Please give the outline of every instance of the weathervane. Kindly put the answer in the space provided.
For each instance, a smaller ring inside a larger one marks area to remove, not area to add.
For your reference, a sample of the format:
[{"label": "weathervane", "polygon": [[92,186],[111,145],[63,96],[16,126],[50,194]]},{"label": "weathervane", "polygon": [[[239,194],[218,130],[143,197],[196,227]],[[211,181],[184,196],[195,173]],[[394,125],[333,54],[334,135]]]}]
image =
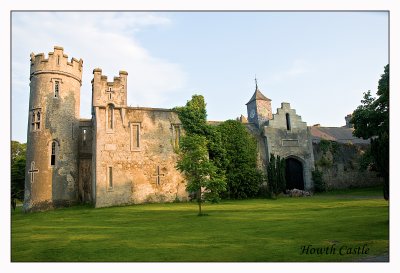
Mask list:
[{"label": "weathervane", "polygon": [[256,90],[258,90],[258,87],[256,75],[255,74],[255,78]]}]

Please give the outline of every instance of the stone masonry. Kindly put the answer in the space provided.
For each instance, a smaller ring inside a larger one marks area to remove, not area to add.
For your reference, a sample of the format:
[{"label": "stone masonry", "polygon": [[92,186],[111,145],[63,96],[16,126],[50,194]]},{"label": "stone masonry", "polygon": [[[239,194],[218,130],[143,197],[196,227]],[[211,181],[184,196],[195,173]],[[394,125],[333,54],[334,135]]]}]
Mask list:
[{"label": "stone masonry", "polygon": [[181,133],[181,126],[177,113],[169,109],[127,107],[127,72],[123,71],[110,82],[99,68],[93,69],[92,92],[92,119],[81,119],[79,115],[81,78],[83,61],[72,58],[70,62],[62,47],[55,47],[46,60],[43,53],[31,56],[31,73],[27,154],[24,211],[39,210],[81,202],[92,203],[96,207],[149,202],[159,202],[184,201],[188,199],[185,181],[181,173],[176,170],[177,155],[176,151]]},{"label": "stone masonry", "polygon": [[[179,139],[183,132],[177,113],[170,109],[164,109],[127,106],[128,86],[128,73],[122,70],[110,82],[99,67],[93,70],[92,91],[92,117],[88,119],[80,118],[80,92],[83,62],[74,58],[69,60],[62,47],[55,46],[46,59],[43,53],[30,55],[30,93],[27,138],[27,159],[25,185],[24,210],[29,211],[46,209],[78,203],[90,203],[96,207],[153,202],[187,201],[189,197],[184,177],[176,168]],[[258,149],[258,167],[265,172],[272,153],[286,160],[286,176],[288,189],[295,187],[307,190],[313,189],[311,173],[314,168],[314,157],[311,138],[311,129],[288,103],[283,103],[274,115],[271,106],[271,100],[262,94],[256,83],[256,90],[247,105],[248,119],[243,116],[240,119],[257,141]]]},{"label": "stone masonry", "polygon": [[[311,190],[313,186],[311,173],[314,168],[314,161],[310,131],[306,123],[302,121],[300,116],[296,114],[295,110],[291,108],[289,103],[282,103],[276,114],[272,114],[271,104],[271,100],[262,94],[257,85],[251,100],[247,103],[248,119],[247,127],[249,132],[254,136],[257,141],[259,152],[259,157],[258,164],[264,171],[269,162],[270,155],[279,156],[287,161],[287,169],[290,169],[289,162],[295,161],[301,170],[298,176],[293,178],[287,175],[287,179],[298,180],[291,182],[297,185],[301,185],[301,189]],[[242,119],[245,124],[246,119]]]}]

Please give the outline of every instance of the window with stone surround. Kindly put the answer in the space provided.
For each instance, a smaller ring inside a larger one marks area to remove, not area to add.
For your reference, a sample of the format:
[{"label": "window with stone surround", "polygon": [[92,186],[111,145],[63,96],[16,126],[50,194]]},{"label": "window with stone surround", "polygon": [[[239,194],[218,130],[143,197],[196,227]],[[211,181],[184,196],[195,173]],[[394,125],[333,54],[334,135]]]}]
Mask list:
[{"label": "window with stone surround", "polygon": [[172,124],[172,133],[173,147],[177,149],[178,147],[179,149],[179,143],[181,135],[181,125],[179,124]]},{"label": "window with stone surround", "polygon": [[115,125],[114,109],[114,105],[112,104],[108,104],[106,110],[106,126],[107,132],[113,132]]},{"label": "window with stone surround", "polygon": [[290,117],[289,113],[286,113],[286,124],[287,130],[291,130],[291,126]]},{"label": "window with stone surround", "polygon": [[113,188],[113,168],[112,166],[108,166],[107,169],[107,188],[108,190],[112,190]]},{"label": "window with stone surround", "polygon": [[41,128],[41,119],[42,121],[41,109],[32,109],[31,112],[30,116],[31,118],[31,127],[30,125],[31,131],[39,131]]},{"label": "window with stone surround", "polygon": [[52,140],[49,144],[50,159],[49,162],[50,167],[54,167],[57,166],[57,160],[59,152],[59,144],[57,140]]},{"label": "window with stone surround", "polygon": [[59,81],[55,81],[54,84],[54,97],[56,98],[60,97],[59,96],[60,82]]},{"label": "window with stone surround", "polygon": [[140,149],[140,123],[136,123],[132,122],[131,124],[130,122],[130,143],[131,151],[139,151]]},{"label": "window with stone surround", "polygon": [[55,165],[56,153],[56,143],[54,140],[51,144],[51,158],[50,162],[51,161],[50,165],[53,166]]},{"label": "window with stone surround", "polygon": [[52,78],[51,81],[52,82],[53,96],[55,98],[59,98],[61,90],[62,79],[58,78]]}]

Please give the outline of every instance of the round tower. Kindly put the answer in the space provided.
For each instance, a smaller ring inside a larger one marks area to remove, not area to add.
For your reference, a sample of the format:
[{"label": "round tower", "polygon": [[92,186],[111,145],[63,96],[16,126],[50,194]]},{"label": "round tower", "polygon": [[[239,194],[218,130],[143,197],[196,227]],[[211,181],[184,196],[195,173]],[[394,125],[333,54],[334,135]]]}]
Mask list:
[{"label": "round tower", "polygon": [[72,58],[70,62],[62,47],[54,47],[54,52],[49,52],[47,60],[43,53],[37,54],[31,54],[30,67],[30,91],[27,139],[27,150],[24,207],[25,211],[45,209],[51,207],[77,202],[78,189],[77,185],[78,177],[78,144],[80,101],[80,92],[83,61]]}]

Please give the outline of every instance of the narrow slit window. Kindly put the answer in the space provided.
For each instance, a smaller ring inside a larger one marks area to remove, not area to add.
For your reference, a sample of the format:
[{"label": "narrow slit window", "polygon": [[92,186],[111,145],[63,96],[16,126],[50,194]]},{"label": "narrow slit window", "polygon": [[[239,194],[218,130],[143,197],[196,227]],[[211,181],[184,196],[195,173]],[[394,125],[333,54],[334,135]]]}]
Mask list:
[{"label": "narrow slit window", "polygon": [[131,150],[139,150],[140,148],[140,124],[131,123]]},{"label": "narrow slit window", "polygon": [[57,65],[60,65],[60,56],[58,54],[57,59]]},{"label": "narrow slit window", "polygon": [[290,117],[289,113],[286,113],[286,122],[287,130],[291,130],[291,126]]},{"label": "narrow slit window", "polygon": [[86,147],[87,134],[87,130],[85,129],[83,129],[83,138],[82,136],[83,141],[82,143],[84,147],[85,145]]},{"label": "narrow slit window", "polygon": [[179,144],[181,133],[180,125],[178,124],[174,124],[173,127],[173,136],[174,146],[175,148],[179,148]]},{"label": "narrow slit window", "polygon": [[59,94],[59,86],[60,82],[59,81],[55,81],[54,88],[54,97],[57,98],[58,98]]},{"label": "narrow slit window", "polygon": [[50,161],[51,166],[55,166],[56,150],[56,143],[54,140],[51,145],[51,163]]},{"label": "narrow slit window", "polygon": [[36,117],[36,129],[39,130],[40,130],[41,115],[40,111],[38,111]]},{"label": "narrow slit window", "polygon": [[111,104],[109,104],[107,112],[108,110],[107,117],[108,115],[107,119],[108,117],[107,124],[107,128],[112,130],[113,128],[114,130],[114,106]]},{"label": "narrow slit window", "polygon": [[32,111],[31,122],[31,129],[32,131],[35,130],[35,111]]},{"label": "narrow slit window", "polygon": [[113,188],[113,170],[111,166],[109,166],[108,169],[108,188],[111,189]]}]

